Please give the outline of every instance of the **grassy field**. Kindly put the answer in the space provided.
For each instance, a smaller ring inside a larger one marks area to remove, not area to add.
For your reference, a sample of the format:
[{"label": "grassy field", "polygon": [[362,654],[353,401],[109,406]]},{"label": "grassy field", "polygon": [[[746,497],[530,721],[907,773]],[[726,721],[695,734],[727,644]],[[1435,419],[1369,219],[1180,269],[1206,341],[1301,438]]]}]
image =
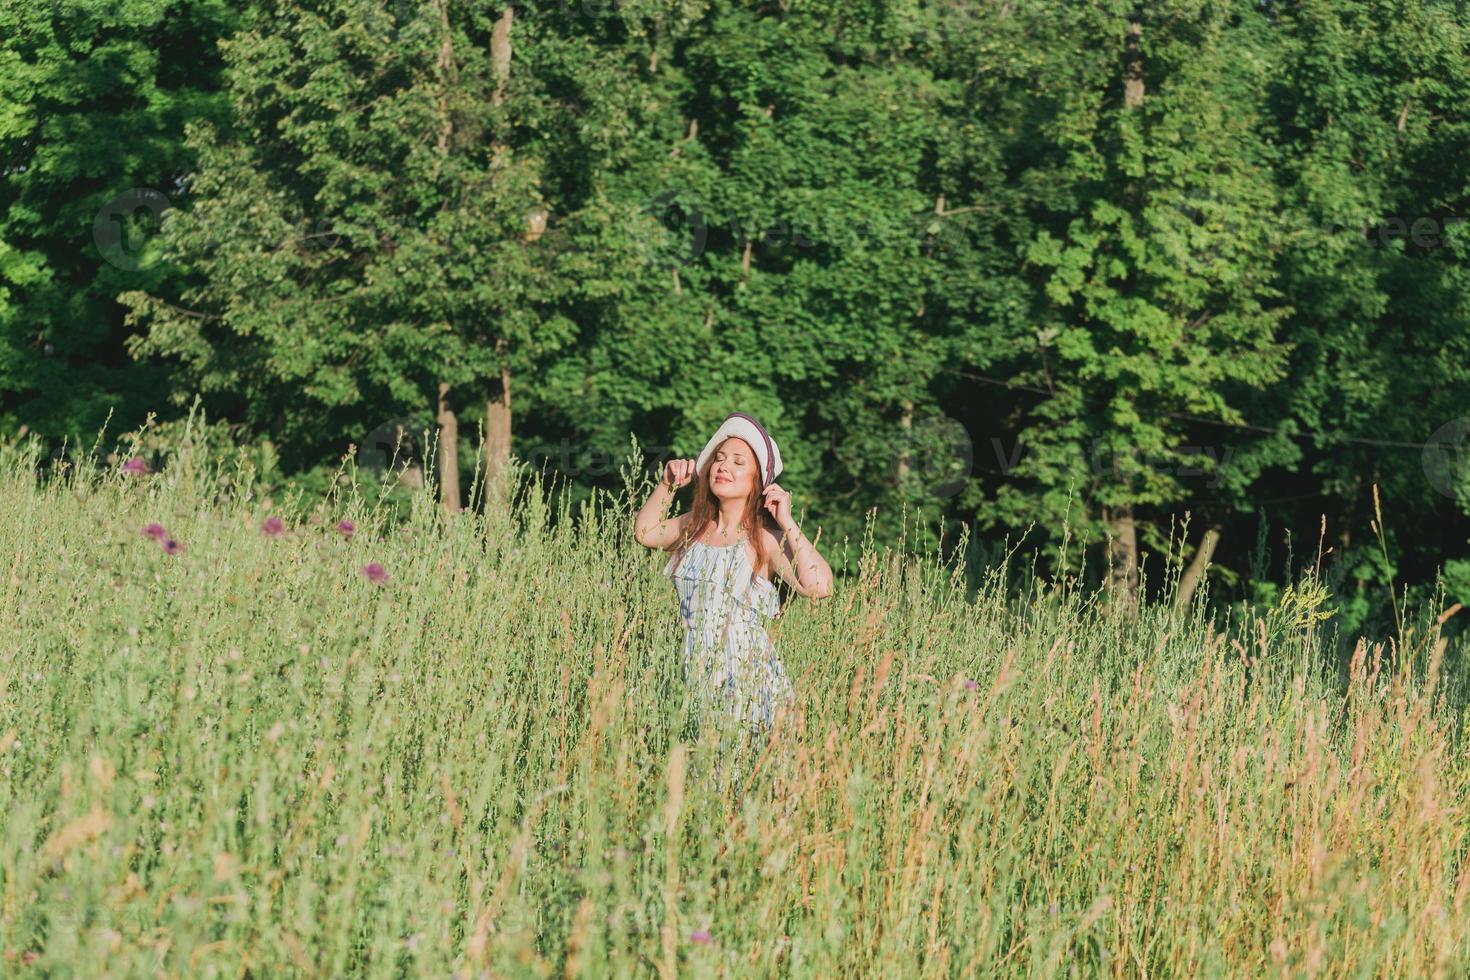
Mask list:
[{"label": "grassy field", "polygon": [[1464,975],[1470,955],[1468,767],[1457,714],[1437,678],[1444,649],[1432,617],[1414,627],[1403,655],[1367,644],[1339,671],[1310,589],[1268,612],[1226,625],[1157,604],[1126,621],[1090,596],[1050,584],[1007,598],[995,578],[975,593],[940,563],[824,541],[833,563],[852,569],[822,607],[794,600],[773,632],[797,688],[801,712],[748,757],[743,781],[709,779],[710,738],[690,724],[679,673],[677,605],[655,557],[633,545],[626,510],[551,514],[539,502],[446,523],[428,504],[395,521],[371,492],[295,508],[257,498],[247,472],[178,454],[157,474],[105,473],[37,484],[30,460],[11,452],[0,469],[0,785],[0,974],[137,976],[427,976]]}]

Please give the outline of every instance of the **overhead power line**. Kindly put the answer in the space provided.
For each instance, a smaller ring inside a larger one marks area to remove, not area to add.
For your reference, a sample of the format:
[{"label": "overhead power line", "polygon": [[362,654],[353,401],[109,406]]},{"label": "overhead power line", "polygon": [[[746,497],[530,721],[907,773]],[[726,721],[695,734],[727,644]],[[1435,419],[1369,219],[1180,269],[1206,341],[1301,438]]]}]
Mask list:
[{"label": "overhead power line", "polygon": [[[1194,422],[1270,434],[1277,434],[1296,439],[1309,440],[1323,436],[1331,436],[1343,442],[1391,448],[1398,448],[1422,451],[1425,447],[1425,443],[1377,439],[1366,437],[1346,435],[1333,431],[1318,434],[1290,432],[1282,428],[1232,422],[1184,413],[1166,412],[1167,417]],[[940,368],[941,371],[992,385],[1045,395],[1053,394],[1045,388],[1009,381],[952,368]]]}]

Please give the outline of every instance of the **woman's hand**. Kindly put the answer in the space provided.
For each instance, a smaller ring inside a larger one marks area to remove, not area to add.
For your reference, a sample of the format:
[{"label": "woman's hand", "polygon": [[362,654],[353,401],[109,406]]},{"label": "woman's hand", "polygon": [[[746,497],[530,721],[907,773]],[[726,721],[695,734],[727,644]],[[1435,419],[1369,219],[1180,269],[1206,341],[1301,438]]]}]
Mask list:
[{"label": "woman's hand", "polygon": [[762,490],[764,505],[782,530],[789,530],[794,524],[791,512],[791,506],[790,493],[775,483],[771,483]]},{"label": "woman's hand", "polygon": [[675,459],[667,463],[663,476],[635,517],[634,526],[634,536],[639,543],[649,548],[666,549],[677,543],[689,516],[685,514],[669,519],[664,516],[671,502],[673,492],[691,481],[696,474],[695,461],[686,459]]},{"label": "woman's hand", "polygon": [[676,490],[690,483],[696,477],[695,461],[691,459],[674,459],[667,463],[663,478],[664,484],[672,490]]}]

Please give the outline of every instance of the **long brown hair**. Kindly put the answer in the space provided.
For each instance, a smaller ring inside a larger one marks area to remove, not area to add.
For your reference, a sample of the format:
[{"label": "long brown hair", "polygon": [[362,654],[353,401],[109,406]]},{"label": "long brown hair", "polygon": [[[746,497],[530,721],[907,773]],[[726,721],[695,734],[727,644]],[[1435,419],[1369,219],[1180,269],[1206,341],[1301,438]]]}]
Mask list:
[{"label": "long brown hair", "polygon": [[[718,502],[711,489],[710,473],[715,463],[716,453],[731,439],[726,439],[710,455],[696,481],[693,502],[685,531],[674,550],[674,569],[680,564],[691,543],[701,538],[705,530],[716,521],[719,511]],[[752,566],[753,573],[759,573],[765,566],[768,551],[764,537],[757,532],[762,526],[776,532],[778,528],[774,520],[765,509],[762,494],[765,484],[758,464],[750,493],[746,500],[740,528],[745,532],[755,552],[755,557]],[[766,569],[766,578],[771,579],[770,569]]]}]

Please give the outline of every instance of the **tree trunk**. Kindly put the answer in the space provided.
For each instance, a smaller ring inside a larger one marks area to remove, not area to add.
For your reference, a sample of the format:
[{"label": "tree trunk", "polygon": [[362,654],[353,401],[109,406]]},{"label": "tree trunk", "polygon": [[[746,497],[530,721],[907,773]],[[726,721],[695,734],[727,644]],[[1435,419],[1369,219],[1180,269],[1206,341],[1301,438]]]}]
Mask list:
[{"label": "tree trunk", "polygon": [[[495,477],[504,467],[510,456],[512,426],[510,373],[508,367],[502,367],[498,392],[493,392],[486,404],[485,473],[487,485],[492,483]],[[513,6],[507,5],[493,26],[490,47],[490,56],[494,88],[492,92],[492,103],[499,106],[504,100],[510,77],[512,57]],[[496,156],[509,152],[503,142],[497,140],[494,150]],[[543,227],[535,231],[534,238],[528,233],[532,230],[528,224],[527,241],[538,239],[544,229],[544,217]],[[503,350],[504,342],[503,338],[497,346]]]},{"label": "tree trunk", "polygon": [[902,404],[902,409],[900,417],[901,443],[895,460],[896,464],[896,480],[900,493],[905,493],[911,464],[913,409],[913,401],[905,400]]},{"label": "tree trunk", "polygon": [[441,37],[437,65],[440,76],[440,92],[438,105],[441,118],[441,124],[437,144],[438,157],[434,165],[433,178],[437,179],[450,152],[450,143],[453,132],[453,119],[449,107],[448,93],[459,84],[459,79],[453,46],[453,36],[447,8],[447,0],[439,0],[436,6],[439,14]]},{"label": "tree trunk", "polygon": [[1138,555],[1137,532],[1132,503],[1127,503],[1105,511],[1104,517],[1109,527],[1109,587],[1112,600],[1120,610],[1130,613],[1136,609],[1138,585]]},{"label": "tree trunk", "polygon": [[1215,526],[1207,529],[1193,558],[1182,574],[1176,591],[1175,602],[1176,607],[1185,607],[1189,605],[1211,561],[1220,537],[1220,528]]},{"label": "tree trunk", "polygon": [[1145,83],[1143,77],[1143,65],[1140,47],[1140,41],[1142,32],[1141,13],[1137,11],[1130,17],[1125,39],[1125,46],[1129,56],[1128,73],[1124,85],[1124,104],[1126,109],[1136,109],[1142,106],[1145,94]]},{"label": "tree trunk", "polygon": [[490,48],[492,74],[495,84],[492,94],[492,104],[498,105],[502,103],[509,78],[512,54],[511,33],[513,22],[513,6],[508,4],[493,26]]},{"label": "tree trunk", "polygon": [[458,432],[457,419],[448,400],[449,385],[443,382],[439,386],[438,414],[437,419],[439,427],[438,436],[439,479],[442,504],[446,513],[457,513],[462,509],[459,482],[458,455]]},{"label": "tree trunk", "polygon": [[499,392],[491,396],[486,405],[486,428],[485,463],[487,484],[503,467],[510,457],[512,426],[511,403],[511,381],[509,368],[502,368]]},{"label": "tree trunk", "polygon": [[[1109,586],[1112,599],[1119,609],[1131,616],[1136,610],[1138,598],[1138,555],[1137,532],[1132,502],[1104,510],[1104,518],[1109,528]],[[1125,46],[1129,57],[1124,85],[1124,107],[1129,110],[1139,109],[1143,103],[1145,90],[1140,42],[1142,31],[1141,10],[1135,9],[1129,20],[1125,41]]]}]

